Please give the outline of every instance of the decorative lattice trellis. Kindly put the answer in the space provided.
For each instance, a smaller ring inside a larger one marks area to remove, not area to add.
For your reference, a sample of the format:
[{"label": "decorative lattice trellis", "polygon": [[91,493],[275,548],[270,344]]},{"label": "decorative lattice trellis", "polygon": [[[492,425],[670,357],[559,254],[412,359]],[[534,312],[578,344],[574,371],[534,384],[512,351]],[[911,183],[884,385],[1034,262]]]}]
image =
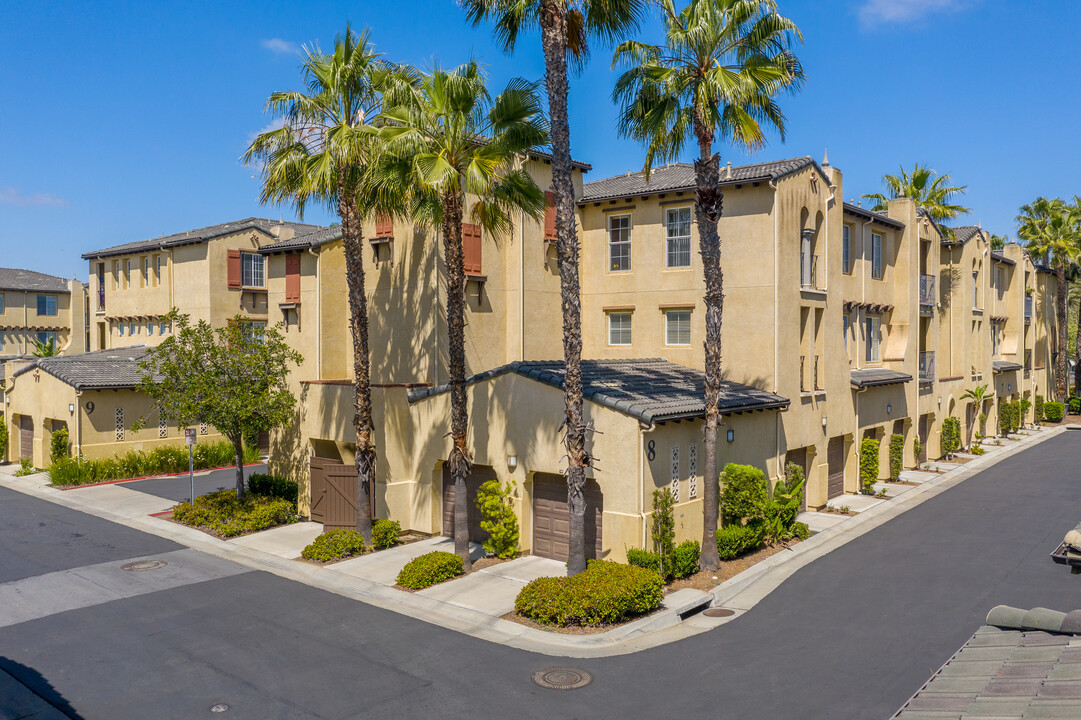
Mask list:
[{"label": "decorative lattice trellis", "polygon": [[117,442],[122,442],[125,438],[125,430],[124,409],[121,407],[117,407],[115,414],[115,438]]},{"label": "decorative lattice trellis", "polygon": [[690,443],[688,450],[688,470],[689,492],[689,496],[692,500],[697,497],[697,443]]},{"label": "decorative lattice trellis", "polygon": [[674,501],[679,502],[680,460],[679,445],[671,447],[671,491]]}]

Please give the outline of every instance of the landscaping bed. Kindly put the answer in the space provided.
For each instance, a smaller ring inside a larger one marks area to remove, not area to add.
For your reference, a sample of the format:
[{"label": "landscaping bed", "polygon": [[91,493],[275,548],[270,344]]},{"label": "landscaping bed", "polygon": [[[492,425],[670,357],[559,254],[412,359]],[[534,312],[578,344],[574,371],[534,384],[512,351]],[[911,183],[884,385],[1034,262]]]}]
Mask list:
[{"label": "landscaping bed", "polygon": [[397,546],[409,544],[430,538],[428,535],[411,531],[402,533],[397,521],[376,520],[373,524],[373,546],[369,547],[364,543],[362,535],[354,530],[342,529],[334,529],[326,531],[317,537],[315,541],[303,549],[300,557],[302,561],[321,566],[328,565]]},{"label": "landscaping bed", "polygon": [[[121,480],[187,472],[189,468],[188,450],[183,446],[162,446],[149,451],[131,451],[111,458],[89,459],[78,457],[56,457],[48,469],[52,486],[69,487]],[[234,466],[236,461],[235,449],[229,442],[195,445],[192,458],[195,471]],[[245,447],[244,452],[244,464],[255,464],[261,460],[257,449]]]},{"label": "landscaping bed", "polygon": [[238,500],[234,490],[225,490],[201,496],[195,499],[195,504],[186,501],[174,506],[171,518],[174,522],[198,529],[218,538],[227,539],[257,532],[298,521],[295,506],[286,499],[246,493],[243,499]]}]

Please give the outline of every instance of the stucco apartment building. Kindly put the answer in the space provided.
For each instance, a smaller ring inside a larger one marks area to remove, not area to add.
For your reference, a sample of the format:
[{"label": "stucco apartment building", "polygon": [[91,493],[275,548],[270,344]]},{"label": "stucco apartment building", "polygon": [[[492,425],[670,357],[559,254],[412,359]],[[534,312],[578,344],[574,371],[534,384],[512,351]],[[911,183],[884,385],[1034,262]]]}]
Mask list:
[{"label": "stucco apartment building", "polygon": [[83,283],[25,269],[0,268],[0,358],[29,354],[34,351],[36,340],[45,343],[53,342],[60,354],[80,353],[86,351],[86,293]]}]

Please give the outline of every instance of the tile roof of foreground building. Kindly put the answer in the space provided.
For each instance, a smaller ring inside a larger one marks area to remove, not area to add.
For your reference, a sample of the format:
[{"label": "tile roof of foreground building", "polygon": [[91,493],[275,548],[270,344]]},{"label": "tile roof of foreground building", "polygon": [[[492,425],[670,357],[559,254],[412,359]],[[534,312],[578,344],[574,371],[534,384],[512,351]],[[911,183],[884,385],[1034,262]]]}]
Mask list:
[{"label": "tile roof of foreground building", "polygon": [[0,290],[6,290],[13,291],[69,293],[70,289],[66,279],[34,271],[14,268],[0,268]]},{"label": "tile roof of foreground building", "polygon": [[284,227],[292,230],[297,235],[323,229],[323,226],[251,217],[245,219],[228,222],[164,236],[117,245],[83,254],[82,259],[87,260],[147,251],[165,249],[185,245],[202,243],[218,237],[251,229],[256,229],[272,235],[275,229]]},{"label": "tile roof of foreground building", "polygon": [[[688,163],[672,163],[653,167],[648,183],[642,171],[632,172],[601,179],[584,184],[579,204],[629,196],[655,194],[661,192],[684,191],[694,190],[696,186],[693,165]],[[807,167],[814,167],[824,179],[828,179],[822,169],[811,156],[721,168],[721,185],[728,185],[752,182],[775,181]]]},{"label": "tile roof of foreground building", "polygon": [[[661,359],[582,360],[583,394],[585,399],[648,423],[705,417],[704,373]],[[786,408],[790,401],[785,397],[733,381],[721,380],[720,407],[722,414]],[[466,379],[468,385],[511,373],[516,373],[562,390],[565,371],[564,361],[524,361],[511,363]],[[409,391],[410,402],[449,391],[449,385]]]},{"label": "tile roof of foreground building", "polygon": [[139,367],[139,362],[145,359],[149,349],[142,345],[123,348],[97,351],[73,355],[39,358],[15,372],[13,377],[17,377],[36,369],[40,369],[78,390],[124,389],[137,387],[141,383],[142,373]]},{"label": "tile roof of foreground building", "polygon": [[954,718],[958,720],[1044,718],[1081,718],[1081,628],[1081,610],[1065,613],[1039,608],[1027,610],[998,605],[987,615],[986,622],[930,679],[892,718],[896,720],[914,720],[926,718]]}]

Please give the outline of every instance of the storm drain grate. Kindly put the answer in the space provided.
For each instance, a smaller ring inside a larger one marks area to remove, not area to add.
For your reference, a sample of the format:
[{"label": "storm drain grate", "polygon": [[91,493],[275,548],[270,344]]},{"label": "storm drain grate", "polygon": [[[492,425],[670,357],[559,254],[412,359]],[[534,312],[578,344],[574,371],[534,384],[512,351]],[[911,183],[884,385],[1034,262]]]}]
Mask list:
[{"label": "storm drain grate", "polygon": [[147,560],[143,561],[135,561],[121,566],[121,569],[127,571],[145,571],[158,569],[167,565],[167,561],[157,560]]},{"label": "storm drain grate", "polygon": [[702,615],[709,617],[730,617],[735,614],[733,610],[722,608],[710,608],[703,611]]},{"label": "storm drain grate", "polygon": [[532,681],[538,686],[549,689],[570,690],[581,688],[591,683],[593,678],[589,672],[580,669],[561,667],[540,669],[532,674]]}]

